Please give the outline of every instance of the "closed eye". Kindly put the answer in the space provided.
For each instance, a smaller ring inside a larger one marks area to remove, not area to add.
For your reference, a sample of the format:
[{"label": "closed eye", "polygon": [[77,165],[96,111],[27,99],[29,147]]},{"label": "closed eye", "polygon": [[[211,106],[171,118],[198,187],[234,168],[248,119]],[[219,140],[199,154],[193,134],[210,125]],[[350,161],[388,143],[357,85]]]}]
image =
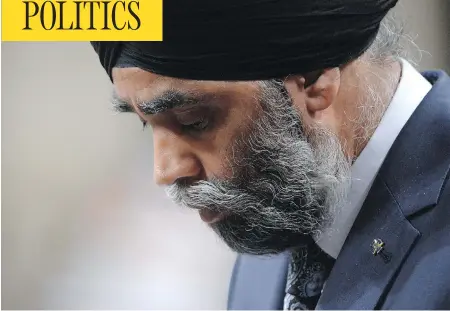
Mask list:
[{"label": "closed eye", "polygon": [[204,130],[208,127],[209,123],[209,121],[207,118],[203,118],[194,122],[186,124],[181,124],[182,130],[184,132],[200,132]]}]

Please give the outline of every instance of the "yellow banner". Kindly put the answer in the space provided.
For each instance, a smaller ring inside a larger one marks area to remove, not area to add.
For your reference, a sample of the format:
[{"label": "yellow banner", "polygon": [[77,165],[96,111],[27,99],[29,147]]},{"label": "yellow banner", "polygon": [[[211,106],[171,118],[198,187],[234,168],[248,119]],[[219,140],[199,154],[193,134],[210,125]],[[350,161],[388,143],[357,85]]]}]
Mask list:
[{"label": "yellow banner", "polygon": [[99,1],[69,0],[2,0],[2,41],[162,41],[162,9],[162,0],[103,0]]}]

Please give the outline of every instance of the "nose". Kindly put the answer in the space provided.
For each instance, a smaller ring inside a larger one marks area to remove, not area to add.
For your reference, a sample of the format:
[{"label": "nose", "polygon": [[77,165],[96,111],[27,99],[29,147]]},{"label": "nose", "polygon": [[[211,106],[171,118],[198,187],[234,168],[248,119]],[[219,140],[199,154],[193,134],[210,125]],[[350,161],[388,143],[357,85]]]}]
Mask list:
[{"label": "nose", "polygon": [[174,135],[166,134],[159,135],[154,132],[154,177],[156,184],[163,186],[170,185],[181,178],[198,179],[201,172],[201,165],[199,160],[195,155],[191,147],[181,139]]}]

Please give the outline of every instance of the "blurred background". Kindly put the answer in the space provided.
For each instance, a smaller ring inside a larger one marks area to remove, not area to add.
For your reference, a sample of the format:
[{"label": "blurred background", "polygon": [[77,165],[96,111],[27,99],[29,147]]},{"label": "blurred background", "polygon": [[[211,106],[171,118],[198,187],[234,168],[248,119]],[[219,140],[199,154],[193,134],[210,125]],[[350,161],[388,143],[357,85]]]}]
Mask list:
[{"label": "blurred background", "polygon": [[[2,43],[2,174],[1,261],[2,309],[225,309],[229,281],[235,257],[199,219],[197,213],[176,207],[165,196],[164,192],[152,183],[152,144],[150,130],[142,131],[142,125],[134,115],[118,115],[112,111],[109,102],[112,87],[89,43]],[[415,56],[419,69],[442,68],[450,72],[450,0],[402,0],[396,10],[406,23],[406,29],[423,53]]]}]

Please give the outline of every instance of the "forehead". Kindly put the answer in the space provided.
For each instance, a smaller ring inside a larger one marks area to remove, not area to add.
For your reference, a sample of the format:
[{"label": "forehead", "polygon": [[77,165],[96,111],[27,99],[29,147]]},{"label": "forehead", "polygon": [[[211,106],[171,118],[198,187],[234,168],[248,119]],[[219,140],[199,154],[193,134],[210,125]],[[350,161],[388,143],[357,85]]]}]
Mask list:
[{"label": "forehead", "polygon": [[118,96],[125,100],[137,101],[150,100],[169,91],[177,91],[194,96],[213,95],[217,95],[230,96],[234,99],[238,98],[243,100],[248,99],[254,99],[259,89],[258,83],[254,82],[240,82],[218,81],[202,81],[181,79],[161,76],[138,68],[113,68],[113,78],[115,91]]}]

